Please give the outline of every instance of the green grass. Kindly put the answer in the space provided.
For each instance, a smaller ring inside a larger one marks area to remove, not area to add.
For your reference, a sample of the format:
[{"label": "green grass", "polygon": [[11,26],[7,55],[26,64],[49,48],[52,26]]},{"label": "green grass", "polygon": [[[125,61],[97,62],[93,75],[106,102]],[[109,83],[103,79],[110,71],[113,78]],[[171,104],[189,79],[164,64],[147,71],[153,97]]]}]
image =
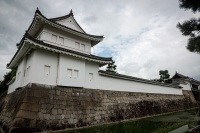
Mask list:
[{"label": "green grass", "polygon": [[129,122],[121,123],[109,125],[100,126],[88,128],[81,129],[70,131],[58,132],[61,133],[151,133],[149,132],[158,133],[166,133],[177,128],[182,126],[186,124],[186,122],[159,122],[144,120],[137,120],[139,121],[135,121]]},{"label": "green grass", "polygon": [[158,116],[150,118],[146,118],[138,120],[126,122],[122,122],[113,124],[98,126],[87,128],[78,129],[69,131],[63,131],[58,133],[168,133],[168,132],[176,129],[187,124],[190,128],[198,124],[199,123],[192,118],[196,116],[196,110],[192,110],[194,111],[184,112],[175,113],[170,115],[168,115]]}]

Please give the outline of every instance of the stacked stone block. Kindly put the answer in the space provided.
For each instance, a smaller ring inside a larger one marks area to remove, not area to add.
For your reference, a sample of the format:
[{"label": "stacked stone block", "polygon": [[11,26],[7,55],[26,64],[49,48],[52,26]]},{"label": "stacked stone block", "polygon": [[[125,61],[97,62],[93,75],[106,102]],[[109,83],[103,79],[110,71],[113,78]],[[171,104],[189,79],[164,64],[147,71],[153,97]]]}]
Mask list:
[{"label": "stacked stone block", "polygon": [[115,91],[101,90],[81,88],[61,87],[50,86],[34,84],[30,84],[25,87],[10,94],[4,99],[2,106],[3,107],[0,113],[0,121],[5,130],[16,130],[16,128],[28,128],[32,131],[55,130],[63,129],[67,128],[71,128],[101,124],[135,118],[158,114],[186,109],[191,108],[196,106],[196,103],[189,98],[182,95],[171,95],[142,93],[126,92]]}]

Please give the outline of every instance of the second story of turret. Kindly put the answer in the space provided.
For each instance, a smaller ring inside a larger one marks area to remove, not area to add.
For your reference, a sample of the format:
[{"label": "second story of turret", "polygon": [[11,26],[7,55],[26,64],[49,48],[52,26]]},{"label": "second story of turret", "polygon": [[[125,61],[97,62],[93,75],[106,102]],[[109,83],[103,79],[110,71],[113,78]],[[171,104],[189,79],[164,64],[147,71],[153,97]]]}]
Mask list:
[{"label": "second story of turret", "polygon": [[[31,36],[36,39],[52,45],[56,45],[56,46],[69,49],[75,51],[87,54],[91,54],[91,48],[103,40],[103,36],[99,36],[87,34],[81,27],[77,22],[74,17],[72,10],[71,9],[70,13],[64,16],[53,18],[48,19],[37,9],[35,13],[35,15],[32,22],[27,31],[27,33]],[[18,46],[20,45],[19,43]]]}]

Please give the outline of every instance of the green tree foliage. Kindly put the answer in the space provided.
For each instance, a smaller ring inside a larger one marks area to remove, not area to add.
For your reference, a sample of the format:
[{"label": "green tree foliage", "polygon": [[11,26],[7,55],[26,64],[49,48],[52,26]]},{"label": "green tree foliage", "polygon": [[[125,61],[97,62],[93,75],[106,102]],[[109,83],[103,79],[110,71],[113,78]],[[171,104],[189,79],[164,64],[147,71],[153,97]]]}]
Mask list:
[{"label": "green tree foliage", "polygon": [[116,73],[116,67],[118,66],[115,65],[115,61],[111,62],[113,63],[108,64],[107,69],[106,67],[106,71],[112,72]]},{"label": "green tree foliage", "polygon": [[161,70],[159,71],[160,79],[157,81],[164,83],[171,83],[172,82],[170,78],[169,80],[170,76],[168,72],[168,70]]},{"label": "green tree foliage", "polygon": [[[198,53],[199,55],[200,53],[200,18],[196,19],[197,18],[192,18],[189,20],[184,21],[181,25],[180,21],[177,25],[177,28],[179,28],[183,35],[188,36],[190,36],[190,38],[189,38],[187,46],[186,46],[189,51]],[[195,13],[198,12],[200,12],[200,0],[179,0],[179,6],[180,8],[184,8],[186,10],[190,10]]]},{"label": "green tree foliage", "polygon": [[0,94],[5,93],[5,91],[9,90],[8,89],[8,85],[7,84],[16,74],[16,70],[11,70],[11,71],[7,73],[4,75],[4,79],[1,81],[0,86]]}]

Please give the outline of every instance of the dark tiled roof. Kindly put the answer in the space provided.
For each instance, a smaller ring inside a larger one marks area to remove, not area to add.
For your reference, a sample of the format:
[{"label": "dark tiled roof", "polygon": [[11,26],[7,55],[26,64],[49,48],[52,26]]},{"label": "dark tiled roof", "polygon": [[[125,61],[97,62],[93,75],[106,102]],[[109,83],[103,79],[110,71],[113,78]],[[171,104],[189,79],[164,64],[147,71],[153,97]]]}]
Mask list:
[{"label": "dark tiled roof", "polygon": [[169,83],[171,84],[163,83],[159,83],[161,82],[145,79],[139,78],[131,76],[129,76],[125,75],[112,72],[107,71],[99,70],[99,74],[106,75],[112,77],[120,78],[122,79],[135,81],[149,84],[158,85],[163,86],[176,88],[180,88],[180,86],[179,86],[175,83]]},{"label": "dark tiled roof", "polygon": [[75,51],[65,48],[64,48],[57,46],[46,43],[45,43],[42,41],[38,40],[34,38],[28,34],[27,33],[26,38],[27,38],[31,40],[44,46],[45,46],[59,50],[61,50],[65,52],[73,53],[74,54],[79,55],[90,58],[104,61],[112,61],[112,58],[108,58],[96,56],[91,54],[86,54],[79,52]]},{"label": "dark tiled roof", "polygon": [[189,77],[176,72],[175,74],[171,79],[181,78],[190,80],[190,81],[200,84],[200,81],[198,81],[194,79]]},{"label": "dark tiled roof", "polygon": [[[36,17],[36,14],[38,14],[48,21],[49,21],[55,24],[67,29],[72,31],[83,35],[87,35],[87,36],[99,39],[103,39],[105,37],[102,36],[92,35],[85,33],[85,32],[83,29],[84,33],[80,32],[65,26],[60,24],[56,22],[54,21],[56,20],[46,18],[39,10],[38,7],[36,11],[35,10],[35,15],[31,24],[26,32],[28,32],[29,34],[30,29],[33,24],[34,21]],[[19,44],[15,44],[18,46],[22,43],[17,43]],[[74,20],[76,21],[75,18]],[[78,24],[77,21],[76,23]],[[23,38],[22,39],[23,41]]]},{"label": "dark tiled roof", "polygon": [[[36,14],[38,14],[44,18],[44,19],[53,23],[63,28],[65,28],[71,31],[75,32],[79,34],[88,36],[94,38],[98,39],[102,39],[105,37],[101,36],[93,35],[85,33],[85,32],[83,29],[84,33],[70,28],[60,24],[54,21],[56,20],[52,19],[49,19],[44,16],[39,10],[38,7],[36,11],[35,10],[35,15],[31,24],[26,32],[30,33],[29,32],[31,27],[32,27],[35,17],[36,19]],[[78,24],[77,21],[76,23]]]}]

